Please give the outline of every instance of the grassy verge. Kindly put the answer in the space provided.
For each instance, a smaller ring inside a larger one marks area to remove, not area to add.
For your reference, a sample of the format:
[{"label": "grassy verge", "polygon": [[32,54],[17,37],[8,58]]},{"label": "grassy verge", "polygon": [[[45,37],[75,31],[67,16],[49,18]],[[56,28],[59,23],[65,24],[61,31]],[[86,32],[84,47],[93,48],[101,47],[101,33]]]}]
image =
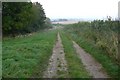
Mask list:
[{"label": "grassy verge", "polygon": [[83,48],[84,48],[86,52],[90,53],[95,59],[99,61],[108,73],[108,75],[109,75],[114,78],[117,78],[118,76],[118,72],[119,66],[113,62],[111,58],[104,54],[106,53],[102,50],[101,50],[98,48],[92,43],[83,38],[82,38],[78,35],[74,33],[74,34],[71,33],[72,38]]},{"label": "grassy verge", "polygon": [[61,32],[60,34],[61,36],[64,49],[65,53],[65,57],[67,61],[69,76],[71,78],[89,78],[90,77],[88,73],[85,69],[80,59],[79,60],[79,56],[78,58],[75,50],[73,47],[73,44],[70,38],[67,37],[64,32]]},{"label": "grassy verge", "polygon": [[50,31],[46,32],[36,33],[32,35],[27,37],[23,37],[14,39],[12,38],[6,39],[4,40],[3,38],[3,42],[2,49],[3,47],[2,58],[2,62],[3,62],[2,66],[3,68],[2,67],[3,73],[3,77],[7,77],[8,79],[8,77],[12,78],[16,77],[17,78],[34,77],[42,77],[43,71],[46,69],[49,58],[51,56],[52,52],[53,45],[55,44],[56,38],[56,31]]}]

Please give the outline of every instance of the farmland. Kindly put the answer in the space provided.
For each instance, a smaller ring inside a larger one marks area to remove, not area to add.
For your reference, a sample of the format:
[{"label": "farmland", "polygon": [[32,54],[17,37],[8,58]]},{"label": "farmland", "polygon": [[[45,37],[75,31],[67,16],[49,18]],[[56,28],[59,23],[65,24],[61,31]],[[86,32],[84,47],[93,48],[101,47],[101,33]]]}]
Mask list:
[{"label": "farmland", "polygon": [[[2,65],[3,73],[3,77],[7,77],[11,78],[9,77],[17,78],[24,77],[22,78],[27,77],[32,77],[39,76],[40,78],[41,73],[45,68],[47,65],[48,60],[50,56],[52,53],[52,49],[54,44],[56,40],[56,31],[49,31],[51,32],[46,32],[36,33],[30,36],[26,37],[14,38],[16,39],[12,38],[8,38],[4,40],[3,41],[3,46],[2,44],[3,50],[2,48],[3,52],[2,57],[3,55],[2,60],[3,64]],[[49,34],[51,35],[48,35]]]},{"label": "farmland", "polygon": [[[81,24],[83,23],[76,23],[76,24],[64,25],[63,28],[59,28],[59,24],[57,29],[41,31],[33,34],[29,36],[25,36],[13,38],[4,38],[3,41],[3,55],[2,53],[3,59],[2,57],[3,66],[2,64],[3,70],[3,77],[8,77],[12,78],[15,77],[19,78],[21,77],[25,78],[34,77],[39,77],[39,78],[44,76],[44,72],[45,72],[49,64],[49,60],[51,55],[52,57],[53,49],[53,48],[57,40],[57,35],[59,31],[62,42],[65,54],[65,59],[67,63],[67,70],[68,74],[66,74],[62,72],[56,73],[63,76],[60,77],[65,78],[65,77],[78,78],[89,78],[93,76],[91,74],[90,76],[89,70],[86,70],[85,66],[82,61],[76,54],[76,50],[74,49],[72,41],[74,40],[74,41],[78,43],[79,47],[80,46],[97,61],[101,64],[102,64],[102,69],[106,71],[109,76],[113,77],[117,77],[118,72],[118,62],[116,61],[114,56],[111,57],[105,50],[100,47],[92,43],[95,43],[91,41],[83,36],[80,35],[83,35],[77,32],[74,31],[78,30],[79,26],[76,27],[77,24]],[[89,25],[84,23],[83,22],[84,26]],[[91,36],[90,33],[89,36]],[[72,28],[75,27],[77,28]],[[52,64],[54,64],[53,62]]]},{"label": "farmland", "polygon": [[37,79],[46,78],[100,78],[108,78],[115,79],[120,78],[119,72],[120,68],[119,55],[119,49],[118,51],[119,45],[119,37],[118,39],[120,28],[119,29],[120,21],[109,16],[104,20],[100,19],[91,20],[91,21],[87,20],[75,19],[77,20],[60,19],[53,21],[48,17],[45,14],[43,6],[38,2],[14,2],[3,2],[2,5],[2,30],[1,28],[2,34],[2,40],[0,40],[0,56],[2,60],[0,60],[1,65],[0,68],[2,68],[1,71],[0,77],[5,78],[18,78],[16,79],[23,78],[39,78]]}]

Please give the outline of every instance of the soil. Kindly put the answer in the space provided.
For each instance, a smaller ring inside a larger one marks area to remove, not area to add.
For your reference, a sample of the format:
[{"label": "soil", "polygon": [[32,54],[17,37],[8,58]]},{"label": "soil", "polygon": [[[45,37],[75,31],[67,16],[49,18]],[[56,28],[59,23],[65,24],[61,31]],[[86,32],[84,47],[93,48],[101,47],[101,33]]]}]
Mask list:
[{"label": "soil", "polygon": [[93,78],[109,78],[109,77],[103,68],[101,64],[94,59],[90,54],[85,52],[78,44],[73,41],[73,45],[76,51],[76,52],[80,58],[87,71],[88,71]]},{"label": "soil", "polygon": [[[65,59],[65,55],[63,46],[61,40],[59,33],[58,32],[57,39],[56,44],[55,44],[53,49],[53,53],[49,60],[49,64],[48,67],[44,73],[43,78],[59,78],[62,74],[63,78],[68,78],[68,72],[67,63]],[[96,78],[110,78],[107,74],[105,70],[103,69],[102,65],[93,58],[90,54],[85,52],[77,43],[73,41],[73,45],[75,49],[77,54],[81,60],[86,69],[89,73],[91,77]]]},{"label": "soil", "polygon": [[[60,74],[57,73],[60,72],[67,74],[67,63],[65,59],[65,55],[63,47],[59,33],[58,32],[57,39],[56,43],[53,49],[53,53],[50,59],[49,60],[49,64],[47,69],[44,73],[43,78],[56,78],[60,77]],[[61,75],[63,75],[62,73]]]}]

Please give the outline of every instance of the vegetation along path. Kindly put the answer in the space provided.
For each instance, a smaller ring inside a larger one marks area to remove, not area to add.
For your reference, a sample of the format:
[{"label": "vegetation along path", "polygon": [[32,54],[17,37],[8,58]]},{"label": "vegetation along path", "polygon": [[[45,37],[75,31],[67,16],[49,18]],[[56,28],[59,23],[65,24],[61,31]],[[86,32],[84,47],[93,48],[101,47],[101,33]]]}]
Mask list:
[{"label": "vegetation along path", "polygon": [[57,41],[53,49],[53,53],[49,61],[49,64],[47,69],[44,73],[43,77],[46,78],[54,78],[63,77],[61,76],[65,74],[67,78],[67,63],[65,59],[65,56],[63,47],[59,33],[58,32],[57,38],[58,36]]},{"label": "vegetation along path", "polygon": [[102,69],[102,65],[95,60],[92,56],[84,51],[77,43],[73,41],[73,45],[76,50],[76,52],[79,56],[85,66],[85,67],[93,78],[108,78],[108,76],[106,72]]},{"label": "vegetation along path", "polygon": [[[68,66],[70,66],[66,63],[69,62],[67,58],[67,61],[65,60],[66,56],[65,55],[64,50],[61,39],[59,34],[58,32],[57,39],[56,43],[53,49],[53,53],[50,59],[49,60],[49,64],[46,70],[43,75],[44,78],[58,78],[63,77],[63,78],[67,77],[66,78],[70,77]],[[90,78],[90,76],[94,78],[109,78],[109,77],[106,72],[103,68],[101,64],[95,60],[92,56],[84,51],[77,43],[73,41],[73,45],[70,46],[73,46],[73,49],[74,47],[76,52],[74,54],[78,53],[77,54],[82,63],[78,63],[78,64],[82,64],[84,65],[87,72],[88,72],[89,76]],[[74,66],[76,65],[71,65]],[[63,41],[64,43],[64,40]]]},{"label": "vegetation along path", "polygon": [[[57,19],[52,19],[50,20],[46,15],[44,11],[43,5],[39,2],[34,2],[30,0],[26,0],[29,2],[20,3],[22,2],[3,2],[0,6],[3,6],[0,9],[2,17],[2,27],[0,32],[2,33],[2,37],[0,41],[1,49],[0,47],[0,52],[1,52],[0,56],[2,60],[0,60],[1,66],[0,66],[2,73],[0,74],[2,78],[42,78],[40,77],[47,78],[92,78],[90,77],[97,78],[119,78],[120,76],[120,68],[119,49],[118,51],[119,43],[118,37],[119,35],[119,26],[120,24],[119,19],[115,19],[109,16],[107,16],[105,20],[100,20],[96,18],[95,20],[90,21],[86,19],[87,20],[76,19],[78,18],[68,19],[61,18]],[[79,11],[81,9],[79,9],[75,11]],[[70,17],[72,16],[67,16]]]}]

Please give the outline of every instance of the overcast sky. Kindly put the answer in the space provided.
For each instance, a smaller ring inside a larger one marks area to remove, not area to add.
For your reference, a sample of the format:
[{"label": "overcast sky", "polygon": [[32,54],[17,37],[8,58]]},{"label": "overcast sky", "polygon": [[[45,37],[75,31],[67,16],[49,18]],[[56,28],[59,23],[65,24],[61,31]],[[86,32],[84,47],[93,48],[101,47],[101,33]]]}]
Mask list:
[{"label": "overcast sky", "polygon": [[91,19],[103,19],[107,17],[105,16],[112,16],[114,18],[118,17],[118,3],[120,0],[30,0],[33,2],[40,2],[42,4],[47,17],[52,18],[50,19],[61,18],[76,18]]}]

